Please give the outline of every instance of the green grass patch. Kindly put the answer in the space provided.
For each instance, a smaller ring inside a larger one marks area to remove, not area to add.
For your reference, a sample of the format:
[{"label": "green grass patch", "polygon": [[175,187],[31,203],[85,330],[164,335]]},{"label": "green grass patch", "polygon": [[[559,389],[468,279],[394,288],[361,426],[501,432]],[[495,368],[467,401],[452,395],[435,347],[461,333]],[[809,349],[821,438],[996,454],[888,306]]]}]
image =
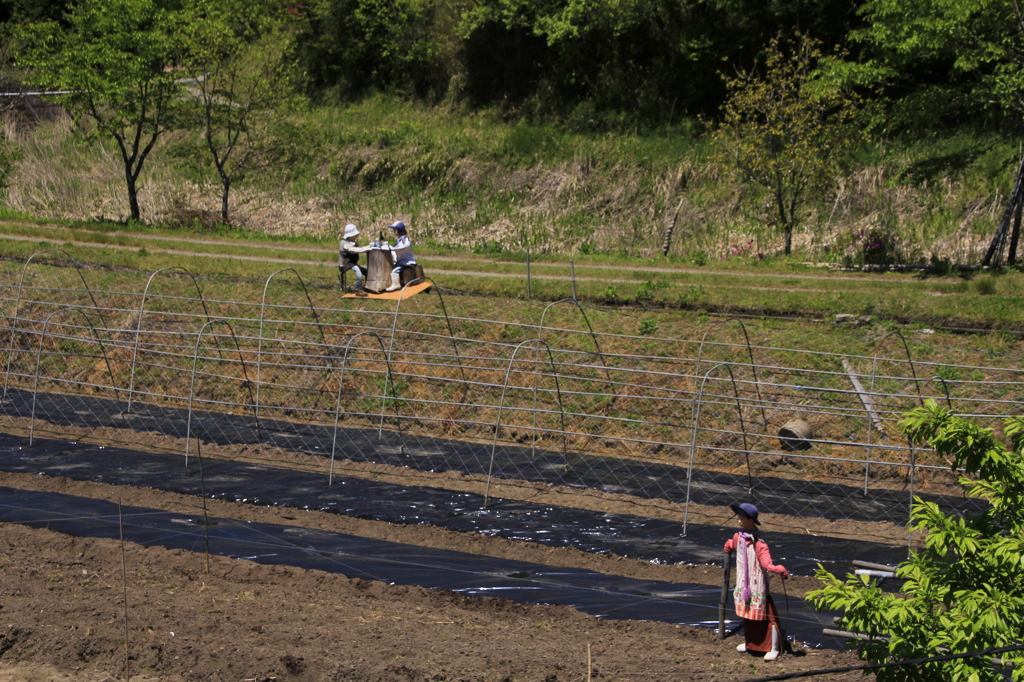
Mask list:
[{"label": "green grass patch", "polygon": [[[836,314],[852,314],[910,326],[1024,330],[1024,274],[1013,271],[982,274],[973,278],[952,275],[936,277],[910,273],[865,273],[834,271],[783,259],[752,263],[734,259],[697,266],[679,257],[642,259],[605,254],[569,257],[549,254],[530,254],[530,297],[539,301],[553,301],[573,296],[573,274],[577,298],[591,305],[767,316],[792,316],[829,321]],[[277,270],[292,267],[317,287],[337,287],[335,241],[311,241],[303,237],[257,240],[227,233],[200,240],[186,230],[163,230],[153,227],[133,234],[124,225],[113,231],[109,223],[79,224],[70,227],[5,220],[0,250],[7,261],[23,261],[36,252],[58,247],[89,267],[124,268],[144,273],[171,266],[184,267],[198,276],[261,281]],[[427,243],[415,249],[427,275],[444,288],[480,295],[526,300],[526,252],[495,248],[466,249]],[[653,336],[651,326],[644,335]]]}]

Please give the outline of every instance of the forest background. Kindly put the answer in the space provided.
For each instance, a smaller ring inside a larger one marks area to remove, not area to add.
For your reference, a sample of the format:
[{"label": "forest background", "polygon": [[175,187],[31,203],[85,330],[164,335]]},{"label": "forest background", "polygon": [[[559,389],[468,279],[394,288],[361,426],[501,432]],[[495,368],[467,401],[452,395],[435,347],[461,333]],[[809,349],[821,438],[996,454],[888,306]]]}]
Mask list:
[{"label": "forest background", "polygon": [[[1005,0],[862,0],[551,0],[315,0],[304,2],[208,0],[8,0],[0,4],[5,40],[5,144],[0,159],[7,217],[140,222],[209,232],[228,229],[330,242],[350,220],[370,229],[403,218],[424,247],[657,257],[700,264],[715,260],[771,261],[791,252],[801,261],[859,264],[929,263],[938,267],[981,263],[1010,196],[1019,162],[1023,83],[1024,21],[1017,6]],[[27,91],[60,92],[43,99],[12,96]]]}]

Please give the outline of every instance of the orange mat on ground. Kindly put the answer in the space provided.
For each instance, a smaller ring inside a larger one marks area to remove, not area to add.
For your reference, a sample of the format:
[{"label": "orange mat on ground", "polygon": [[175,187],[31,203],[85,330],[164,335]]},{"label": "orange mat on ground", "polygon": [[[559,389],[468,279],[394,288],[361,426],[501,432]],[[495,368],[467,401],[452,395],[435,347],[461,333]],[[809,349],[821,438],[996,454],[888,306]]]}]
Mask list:
[{"label": "orange mat on ground", "polygon": [[421,282],[421,283],[409,286],[402,289],[391,292],[383,292],[378,294],[366,292],[365,294],[349,293],[343,295],[343,298],[358,298],[382,300],[403,300],[417,294],[425,291],[432,286],[432,282]]}]

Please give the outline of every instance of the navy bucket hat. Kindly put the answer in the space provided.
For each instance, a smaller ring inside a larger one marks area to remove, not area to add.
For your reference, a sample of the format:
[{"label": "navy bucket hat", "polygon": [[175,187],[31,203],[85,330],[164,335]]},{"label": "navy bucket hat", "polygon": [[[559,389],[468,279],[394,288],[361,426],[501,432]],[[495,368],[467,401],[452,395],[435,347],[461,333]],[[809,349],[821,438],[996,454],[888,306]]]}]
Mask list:
[{"label": "navy bucket hat", "polygon": [[753,520],[755,524],[760,525],[758,518],[758,509],[753,504],[747,503],[740,504],[733,504],[729,506],[737,515],[749,518]]}]

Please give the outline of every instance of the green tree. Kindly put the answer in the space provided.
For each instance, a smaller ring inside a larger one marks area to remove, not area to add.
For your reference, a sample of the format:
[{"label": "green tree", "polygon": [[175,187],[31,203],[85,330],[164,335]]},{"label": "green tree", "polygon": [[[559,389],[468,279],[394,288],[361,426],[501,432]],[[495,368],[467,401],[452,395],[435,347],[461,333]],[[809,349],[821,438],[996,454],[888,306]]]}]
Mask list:
[{"label": "green tree", "polygon": [[850,33],[850,41],[863,47],[865,58],[843,64],[842,75],[859,82],[883,85],[897,103],[898,124],[928,125],[950,112],[974,112],[995,106],[1003,114],[1024,115],[1024,5],[1004,0],[866,0],[858,12],[867,25]]},{"label": "green tree", "polygon": [[299,54],[312,86],[323,94],[325,90],[343,98],[356,97],[375,90],[435,98],[442,94],[448,86],[454,54],[458,47],[452,39],[451,28],[467,0],[311,0],[307,5],[306,27],[299,39]]},{"label": "green tree", "polygon": [[784,232],[785,254],[791,254],[793,230],[798,226],[805,203],[832,186],[848,151],[866,138],[855,125],[858,99],[852,94],[830,87],[816,76],[815,67],[822,55],[817,40],[799,34],[796,39],[787,45],[777,37],[768,44],[762,77],[756,70],[740,71],[736,76],[725,78],[728,96],[722,112],[722,119],[714,134],[719,150],[717,158],[733,171],[742,183],[759,186],[769,193],[772,204],[772,221]]},{"label": "green tree", "polygon": [[18,64],[26,69],[26,81],[39,88],[65,92],[52,98],[67,109],[75,119],[90,118],[99,134],[115,140],[123,163],[130,219],[141,219],[138,200],[139,180],[145,163],[160,136],[171,127],[174,107],[182,90],[175,67],[173,31],[176,24],[173,14],[151,0],[81,0],[67,17],[68,29],[50,21],[31,24],[22,28]]},{"label": "green tree", "polygon": [[282,139],[274,134],[274,128],[297,102],[292,55],[292,32],[287,12],[279,0],[224,0],[214,3],[204,0],[189,0],[184,7],[185,20],[180,31],[182,68],[190,78],[187,94],[182,105],[189,126],[201,131],[207,155],[216,170],[221,186],[221,219],[229,222],[229,199],[232,186],[248,172],[269,165],[281,147]]},{"label": "green tree", "polygon": [[550,0],[539,2],[528,0],[483,0],[464,13],[458,30],[465,40],[470,90],[486,97],[512,98],[511,104],[522,106],[526,101],[534,112],[555,109],[569,111],[576,107],[589,128],[594,126],[602,113],[620,111],[657,120],[671,119],[673,102],[685,94],[678,89],[690,75],[689,89],[694,88],[693,57],[707,47],[707,37],[694,35],[702,28],[696,20],[697,5],[686,2],[664,3],[648,0]]},{"label": "green tree", "polygon": [[22,23],[47,20],[59,21],[68,9],[69,0],[0,0],[0,22]]},{"label": "green tree", "polygon": [[[1008,444],[997,438],[993,431],[956,416],[932,400],[908,413],[900,424],[915,445],[928,443],[961,474],[960,482],[968,496],[988,502],[985,512],[965,517],[944,514],[934,502],[914,501],[911,526],[925,535],[925,547],[899,566],[896,574],[905,581],[900,594],[886,593],[863,577],[849,576],[844,582],[820,567],[817,575],[826,587],[807,595],[815,607],[841,610],[844,628],[889,639],[857,642],[861,657],[875,663],[981,650],[1018,644],[1024,627],[1024,466],[1024,417],[1006,418],[1003,430]],[[977,682],[1004,679],[984,657],[878,670],[878,680],[949,680]],[[1024,680],[1024,652],[1003,655],[1015,663],[1012,679]]]},{"label": "green tree", "polygon": [[[866,59],[838,64],[834,72],[851,81],[880,85],[890,98],[889,126],[893,128],[927,128],[944,119],[956,121],[984,114],[1018,133],[1024,108],[1024,5],[1004,0],[866,0],[860,12],[867,26],[851,33],[850,40],[863,46]],[[1000,265],[1004,246],[1008,244],[1008,263],[1015,263],[1020,233],[1020,185],[1024,177],[1023,162],[1006,210],[984,258],[983,265]]]},{"label": "green tree", "polygon": [[497,101],[526,114],[551,114],[584,128],[617,128],[674,123],[695,113],[717,111],[725,90],[715,71],[725,57],[734,63],[751,64],[768,40],[783,28],[795,25],[831,45],[845,38],[855,17],[844,0],[670,0],[476,0],[464,14],[459,26],[467,92],[473,100],[490,103]]}]

